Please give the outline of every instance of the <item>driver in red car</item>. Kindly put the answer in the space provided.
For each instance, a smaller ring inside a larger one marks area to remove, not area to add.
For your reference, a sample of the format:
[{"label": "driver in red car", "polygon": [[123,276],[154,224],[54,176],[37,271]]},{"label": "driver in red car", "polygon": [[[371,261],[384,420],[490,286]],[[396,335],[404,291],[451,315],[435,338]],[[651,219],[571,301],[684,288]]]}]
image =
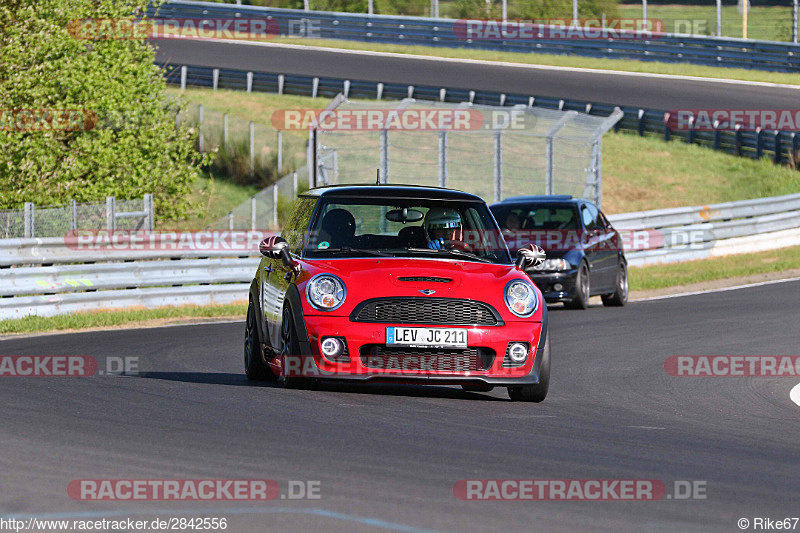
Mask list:
[{"label": "driver in red car", "polygon": [[440,208],[436,207],[430,209],[425,216],[424,226],[428,237],[428,248],[433,249],[441,249],[457,247],[464,247],[463,236],[463,231],[461,217],[457,211],[451,208]]}]

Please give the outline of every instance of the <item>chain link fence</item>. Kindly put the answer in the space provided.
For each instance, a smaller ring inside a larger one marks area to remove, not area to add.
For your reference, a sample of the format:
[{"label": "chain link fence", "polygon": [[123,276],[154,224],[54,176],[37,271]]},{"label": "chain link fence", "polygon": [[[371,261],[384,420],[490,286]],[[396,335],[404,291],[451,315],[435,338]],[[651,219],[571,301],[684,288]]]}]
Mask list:
[{"label": "chain link fence", "polygon": [[114,197],[107,197],[105,203],[83,203],[73,202],[64,205],[48,206],[37,206],[32,203],[26,203],[24,209],[12,210],[0,210],[0,239],[17,238],[33,238],[62,237],[72,230],[153,230],[153,194],[146,194],[142,199],[118,200]]}]

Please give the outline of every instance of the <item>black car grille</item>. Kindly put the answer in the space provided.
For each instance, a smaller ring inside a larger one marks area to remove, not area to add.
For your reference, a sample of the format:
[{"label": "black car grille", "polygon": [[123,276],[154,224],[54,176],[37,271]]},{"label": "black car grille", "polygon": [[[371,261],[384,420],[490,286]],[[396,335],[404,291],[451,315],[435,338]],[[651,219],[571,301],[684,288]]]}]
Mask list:
[{"label": "black car grille", "polygon": [[497,314],[491,307],[484,303],[467,300],[442,298],[379,298],[365,301],[357,306],[350,317],[352,321],[361,322],[415,324],[476,325],[497,325],[501,323]]},{"label": "black car grille", "polygon": [[362,364],[368,368],[418,371],[423,370],[454,371],[483,371],[491,367],[496,354],[492,349],[483,347],[459,349],[422,348],[400,347],[390,347],[380,344],[369,344],[361,347],[359,351]]},{"label": "black car grille", "polygon": [[427,277],[421,276],[419,277],[399,277],[398,280],[404,282],[419,282],[442,283],[449,283],[453,281],[451,278],[435,277]]}]

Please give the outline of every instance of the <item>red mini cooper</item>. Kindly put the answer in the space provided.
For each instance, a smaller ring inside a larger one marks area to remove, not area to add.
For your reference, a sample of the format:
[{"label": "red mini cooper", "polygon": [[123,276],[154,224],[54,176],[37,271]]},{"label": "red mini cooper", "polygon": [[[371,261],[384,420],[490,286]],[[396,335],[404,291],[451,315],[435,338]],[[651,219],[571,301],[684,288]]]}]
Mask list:
[{"label": "red mini cooper", "polygon": [[544,260],[544,251],[534,246],[519,251],[513,261],[495,220],[483,200],[469,193],[439,188],[382,185],[318,187],[300,195],[280,237],[271,237],[261,242],[262,259],[250,288],[244,354],[246,376],[254,380],[275,380],[282,376],[287,387],[309,387],[321,379],[461,385],[467,391],[488,391],[497,386],[506,386],[512,400],[542,402],[548,391],[550,367],[547,310],[540,292],[523,270]]}]

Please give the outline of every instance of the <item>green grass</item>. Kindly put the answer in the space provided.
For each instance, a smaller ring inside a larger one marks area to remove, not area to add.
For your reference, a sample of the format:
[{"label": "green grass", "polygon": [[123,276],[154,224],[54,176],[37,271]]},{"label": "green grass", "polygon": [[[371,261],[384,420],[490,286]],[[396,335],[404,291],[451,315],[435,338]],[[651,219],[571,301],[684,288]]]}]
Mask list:
[{"label": "green grass", "polygon": [[[647,73],[742,80],[784,84],[800,85],[800,75],[792,73],[782,73],[730,68],[723,68],[677,63],[678,64],[625,60],[581,57],[577,56],[531,53],[501,52],[463,48],[432,47],[417,45],[399,45],[325,39],[280,38],[269,42],[276,42],[307,46],[317,46],[356,50],[365,50],[452,58],[510,62],[514,63],[612,70]],[[530,92],[536,93],[534,86]]]},{"label": "green grass", "polygon": [[158,229],[170,229],[193,230],[206,228],[212,223],[225,215],[235,207],[244,202],[251,196],[258,192],[261,188],[250,185],[240,185],[218,178],[210,171],[204,171],[192,186],[192,191],[188,199],[193,207],[190,215],[179,221],[167,221],[157,224]]},{"label": "green grass", "polygon": [[793,247],[754,254],[724,257],[673,264],[642,267],[631,267],[629,276],[630,290],[639,290],[656,289],[716,280],[783,271],[800,268],[800,247]]},{"label": "green grass", "polygon": [[246,313],[246,304],[231,304],[225,305],[167,307],[155,309],[135,309],[76,313],[51,317],[38,317],[32,316],[19,319],[4,320],[0,321],[0,334],[7,334],[108,327],[157,320],[171,320],[195,318],[243,318]]},{"label": "green grass", "polygon": [[[660,19],[664,22],[667,33],[676,31],[675,21],[691,21],[690,25],[679,23],[677,30],[681,33],[693,33],[716,36],[716,9],[714,5],[701,6],[679,5],[652,5],[648,6],[648,19]],[[752,7],[748,14],[748,39],[776,41],[791,41],[792,11],[790,5],[786,6],[762,6]],[[743,21],[734,4],[721,7],[722,36],[742,38]],[[637,5],[619,5],[619,17],[624,18],[642,18],[641,4]]]}]

